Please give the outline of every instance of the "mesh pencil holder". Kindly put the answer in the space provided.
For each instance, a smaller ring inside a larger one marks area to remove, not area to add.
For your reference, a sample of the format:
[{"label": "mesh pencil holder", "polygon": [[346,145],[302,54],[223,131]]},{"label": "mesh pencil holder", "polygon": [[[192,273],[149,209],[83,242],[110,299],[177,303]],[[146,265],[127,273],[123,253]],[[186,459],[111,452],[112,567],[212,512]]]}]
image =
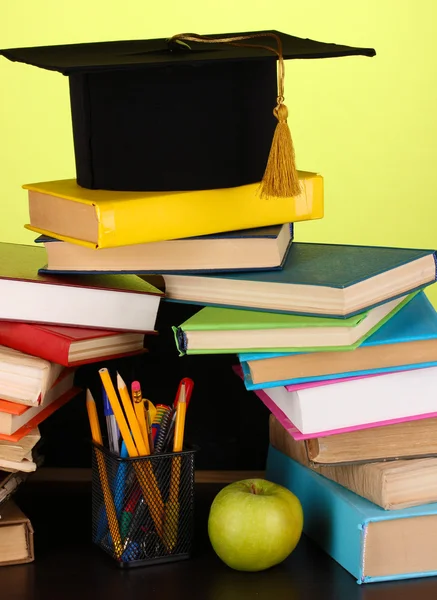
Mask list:
[{"label": "mesh pencil holder", "polygon": [[115,559],[120,567],[135,567],[167,562],[189,558],[191,550],[193,533],[194,492],[194,458],[196,449],[191,449],[178,453],[156,454],[148,457],[130,458],[121,458],[100,445],[93,443],[92,466],[92,535],[94,543]]}]

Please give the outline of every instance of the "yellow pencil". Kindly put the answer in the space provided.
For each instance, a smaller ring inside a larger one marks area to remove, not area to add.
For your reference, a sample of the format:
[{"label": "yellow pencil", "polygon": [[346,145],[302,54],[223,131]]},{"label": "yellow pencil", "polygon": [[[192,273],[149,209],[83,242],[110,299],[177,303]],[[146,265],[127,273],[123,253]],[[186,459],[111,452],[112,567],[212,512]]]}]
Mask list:
[{"label": "yellow pencil", "polygon": [[[164,541],[169,551],[173,550],[177,542],[177,538],[179,515],[179,493],[182,456],[175,456],[172,460],[169,498],[166,507],[166,511],[164,527]],[[183,449],[183,442],[186,411],[186,394],[185,383],[182,383],[179,397],[176,409],[175,431],[174,435],[173,452],[181,452]]]},{"label": "yellow pencil", "polygon": [[138,381],[134,381],[131,386],[133,403],[134,403],[135,412],[145,444],[148,451],[147,454],[150,454],[151,452],[149,440],[149,433],[146,420],[146,412],[145,407],[143,401],[141,389],[140,385]]},{"label": "yellow pencil", "polygon": [[141,431],[140,426],[136,417],[132,402],[126,385],[121,376],[117,372],[117,386],[126,416],[137,448],[140,456],[146,456],[150,454],[147,449]]},{"label": "yellow pencil", "polygon": [[[97,461],[100,480],[103,493],[106,512],[110,531],[114,546],[115,553],[117,558],[121,557],[123,549],[118,523],[116,511],[112,495],[110,489],[104,457],[98,449],[94,447]],[[95,401],[90,391],[87,389],[86,400],[87,410],[92,434],[92,438],[95,443],[102,445],[102,438]]]},{"label": "yellow pencil", "polygon": [[173,448],[173,452],[181,452],[183,449],[183,445],[184,431],[186,412],[186,396],[185,383],[182,383],[179,398],[176,409],[176,415],[175,428]]},{"label": "yellow pencil", "polygon": [[99,374],[106,392],[123,439],[125,442],[129,457],[136,457],[140,455],[134,443],[121,407],[114,387],[111,380],[108,370],[105,368],[99,369]]},{"label": "yellow pencil", "polygon": [[148,431],[149,446],[153,455],[154,451],[154,445],[152,433],[152,424],[154,421],[156,413],[157,412],[155,407],[151,401],[146,399],[143,399],[146,418],[147,429]]},{"label": "yellow pencil", "polygon": [[[159,535],[162,535],[162,520],[164,509],[164,505],[156,478],[150,461],[146,461],[144,464],[145,473],[142,472],[142,464],[138,462],[134,462],[134,468],[145,499]],[[117,372],[117,385],[135,442],[141,456],[148,456],[150,453],[144,441],[137,418],[136,418],[132,403],[125,383]]]}]

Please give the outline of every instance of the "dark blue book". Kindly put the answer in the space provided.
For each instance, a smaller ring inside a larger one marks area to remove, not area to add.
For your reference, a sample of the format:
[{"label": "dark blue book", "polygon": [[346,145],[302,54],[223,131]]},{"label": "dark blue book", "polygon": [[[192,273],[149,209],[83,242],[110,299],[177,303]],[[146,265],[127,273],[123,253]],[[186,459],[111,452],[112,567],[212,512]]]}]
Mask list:
[{"label": "dark blue book", "polygon": [[153,274],[225,272],[260,270],[278,270],[282,269],[293,240],[293,223],[282,225],[235,231],[204,236],[101,249],[96,250],[76,243],[65,242],[46,236],[41,236],[34,241],[45,244],[49,263],[39,271],[43,274],[91,273],[108,274]]},{"label": "dark blue book", "polygon": [[419,249],[293,242],[282,271],[221,274],[186,275],[165,275],[166,299],[208,305],[310,315],[320,315],[341,318],[347,317],[427,286],[436,281],[436,251]]}]

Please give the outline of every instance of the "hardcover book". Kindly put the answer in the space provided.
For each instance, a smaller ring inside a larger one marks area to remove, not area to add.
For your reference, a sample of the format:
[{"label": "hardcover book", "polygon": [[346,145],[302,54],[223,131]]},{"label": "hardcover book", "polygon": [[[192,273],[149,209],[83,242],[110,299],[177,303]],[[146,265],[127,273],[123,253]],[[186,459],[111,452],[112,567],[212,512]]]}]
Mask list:
[{"label": "hardcover book", "polygon": [[34,532],[30,521],[12,500],[10,500],[0,507],[0,565],[14,565],[28,563],[34,561],[34,543],[33,538]]},{"label": "hardcover book", "polygon": [[193,237],[223,232],[281,224],[323,217],[323,178],[316,173],[300,172],[302,192],[297,198],[279,198],[272,202],[261,200],[257,194],[259,183],[232,188],[189,191],[155,192],[126,192],[84,189],[73,180],[52,181],[25,185],[29,193],[30,224],[25,227],[35,232],[69,242],[100,249]]},{"label": "hardcover book", "polygon": [[396,419],[405,419],[423,414],[427,417],[436,410],[435,392],[437,385],[437,366],[433,367],[392,373],[346,381],[339,381],[331,385],[302,388],[296,391],[289,391],[283,386],[268,388],[263,391],[270,399],[303,434],[318,434],[322,431],[337,430]]},{"label": "hardcover book", "polygon": [[228,232],[206,236],[147,243],[95,250],[82,245],[59,241],[54,238],[41,236],[34,241],[44,244],[48,258],[48,265],[39,273],[135,273],[139,274],[154,273],[189,272],[228,272],[244,270],[273,270],[282,268],[293,239],[293,223],[281,225]]},{"label": "hardcover book", "polygon": [[162,294],[158,289],[134,275],[72,275],[66,276],[38,275],[38,270],[45,264],[45,252],[43,248],[16,244],[0,243],[0,292],[2,299],[1,319],[5,320],[43,323],[128,331],[147,332],[154,331],[155,323],[159,304]]},{"label": "hardcover book", "polygon": [[0,441],[15,443],[19,442],[40,424],[68,402],[80,393],[80,388],[73,387],[58,397],[48,405],[43,407],[41,411],[34,416],[14,433],[10,435],[0,434]]},{"label": "hardcover book", "polygon": [[245,374],[245,382],[247,389],[257,389],[287,385],[295,385],[308,382],[327,381],[371,374],[377,374],[433,366],[437,365],[437,313],[424,293],[422,292],[417,295],[359,346],[354,351],[302,353],[243,353],[238,355]]},{"label": "hardcover book", "polygon": [[326,317],[315,317],[210,307],[205,307],[178,327],[173,327],[176,343],[180,354],[202,354],[297,351],[314,352],[355,349],[407,304],[413,298],[414,294],[405,297],[401,297],[354,316],[343,319],[334,319]]},{"label": "hardcover book", "polygon": [[387,511],[295,461],[270,445],[267,463],[266,478],[291,490],[300,500],[304,513],[304,533],[309,537],[344,568],[354,576],[359,584],[430,576],[437,575],[437,502],[394,511]]},{"label": "hardcover book", "polygon": [[44,360],[38,357],[31,356],[15,350],[0,345],[0,398],[16,403],[22,404],[28,406],[38,406],[44,403],[45,397],[48,391],[64,370],[63,366],[56,363]]},{"label": "hardcover book", "polygon": [[[335,380],[325,381],[315,381],[308,383],[302,383],[294,385],[275,388],[269,388],[265,390],[258,389],[253,391],[261,401],[278,420],[291,436],[295,440],[317,440],[317,438],[324,438],[341,434],[353,433],[380,427],[387,427],[393,425],[399,425],[415,421],[428,420],[437,418],[437,413],[434,409],[430,412],[400,417],[394,417],[380,421],[375,421],[331,429],[324,428],[317,431],[302,433],[286,414],[290,414],[287,408],[287,397],[284,393],[295,392],[301,390],[321,387],[338,383],[363,379],[367,379],[371,377],[378,377],[375,375],[364,375],[360,377],[349,377],[340,381]],[[239,378],[244,380],[243,370],[240,365],[235,365],[231,368]],[[281,402],[277,402],[271,397],[273,395],[281,397],[285,404],[285,411],[281,407]],[[271,389],[275,390],[274,394],[270,394]],[[423,444],[424,449],[427,444]],[[431,449],[431,454],[435,451]],[[422,447],[421,444],[418,453]]]},{"label": "hardcover book", "polygon": [[399,460],[337,465],[325,465],[315,464],[308,458],[306,442],[294,440],[276,419],[271,414],[270,421],[270,442],[272,446],[286,455],[305,466],[312,469],[317,473],[339,484],[387,510],[396,510],[429,503],[437,502],[437,458],[432,457],[410,460]]},{"label": "hardcover book", "polygon": [[78,327],[49,325],[37,323],[26,323],[0,320],[0,344],[27,354],[39,357],[49,361],[55,362],[66,367],[77,366],[94,362],[104,359],[108,360],[144,352],[144,334],[138,333],[122,332]]},{"label": "hardcover book", "polygon": [[12,461],[22,461],[27,456],[32,453],[33,448],[37,445],[41,438],[38,427],[31,430],[23,437],[18,441],[12,442],[10,441],[0,440],[0,459]]},{"label": "hardcover book", "polygon": [[275,410],[270,417],[270,423],[274,422],[294,440],[304,444],[305,454],[311,464],[316,465],[331,465],[356,464],[365,462],[392,461],[403,459],[437,457],[437,417],[419,418],[408,420],[403,419],[398,422],[390,422],[386,425],[379,423],[375,426],[370,425],[363,428],[352,427],[340,430],[316,434],[307,437],[299,432],[295,426],[289,421],[281,411]]},{"label": "hardcover book", "polygon": [[183,302],[234,308],[246,308],[269,311],[344,318],[428,286],[436,281],[436,254],[434,250],[293,242],[282,270],[277,271],[242,273],[183,275],[163,275],[167,299]]},{"label": "hardcover book", "polygon": [[66,369],[47,391],[40,405],[28,406],[0,399],[0,434],[11,435],[15,433],[32,420],[36,424],[35,418],[61,396],[70,391],[73,387],[75,373],[75,369]]}]

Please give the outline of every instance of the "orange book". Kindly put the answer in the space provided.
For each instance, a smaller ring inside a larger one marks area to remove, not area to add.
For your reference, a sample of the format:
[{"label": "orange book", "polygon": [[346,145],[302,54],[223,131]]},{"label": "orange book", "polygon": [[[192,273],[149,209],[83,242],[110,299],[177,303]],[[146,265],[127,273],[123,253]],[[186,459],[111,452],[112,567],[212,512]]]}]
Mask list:
[{"label": "orange book", "polygon": [[[57,381],[47,395],[47,401],[42,406],[36,407],[28,407],[1,400],[0,401],[0,434],[0,440],[15,442],[19,441],[42,422],[79,393],[81,389],[73,386],[74,370],[71,370],[61,377]],[[8,412],[4,411],[5,406]]]}]

